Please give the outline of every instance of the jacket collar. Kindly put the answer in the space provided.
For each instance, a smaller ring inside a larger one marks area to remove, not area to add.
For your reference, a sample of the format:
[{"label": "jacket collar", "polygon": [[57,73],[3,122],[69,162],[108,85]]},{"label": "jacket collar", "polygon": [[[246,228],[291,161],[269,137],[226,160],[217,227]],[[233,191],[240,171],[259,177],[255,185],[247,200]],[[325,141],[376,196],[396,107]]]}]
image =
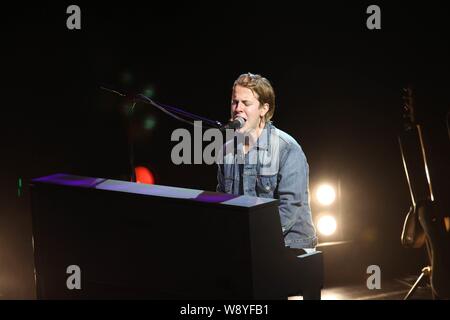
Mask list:
[{"label": "jacket collar", "polygon": [[256,145],[258,150],[268,150],[270,147],[270,141],[271,131],[273,128],[272,122],[270,121],[266,123],[264,128],[262,132],[257,141]]}]

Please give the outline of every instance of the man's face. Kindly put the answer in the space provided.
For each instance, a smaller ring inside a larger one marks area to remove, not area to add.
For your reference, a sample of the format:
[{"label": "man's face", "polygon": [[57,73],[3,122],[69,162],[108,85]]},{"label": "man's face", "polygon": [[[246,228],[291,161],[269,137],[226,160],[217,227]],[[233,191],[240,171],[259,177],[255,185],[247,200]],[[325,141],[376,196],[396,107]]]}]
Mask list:
[{"label": "man's face", "polygon": [[243,133],[248,133],[258,128],[262,116],[267,112],[268,106],[266,107],[260,108],[260,102],[258,101],[258,97],[256,93],[249,89],[238,85],[236,85],[234,89],[232,94],[231,109],[231,116],[233,121],[237,117],[241,117],[246,119],[246,124],[240,129],[236,132]]}]

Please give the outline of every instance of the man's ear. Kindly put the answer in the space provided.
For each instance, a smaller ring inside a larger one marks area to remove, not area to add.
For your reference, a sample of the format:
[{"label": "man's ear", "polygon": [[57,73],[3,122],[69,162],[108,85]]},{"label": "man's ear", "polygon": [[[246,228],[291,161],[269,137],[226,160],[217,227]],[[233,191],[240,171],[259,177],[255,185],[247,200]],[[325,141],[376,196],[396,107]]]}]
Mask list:
[{"label": "man's ear", "polygon": [[269,110],[269,105],[270,104],[266,103],[260,108],[260,116],[262,117],[266,116],[265,115]]}]

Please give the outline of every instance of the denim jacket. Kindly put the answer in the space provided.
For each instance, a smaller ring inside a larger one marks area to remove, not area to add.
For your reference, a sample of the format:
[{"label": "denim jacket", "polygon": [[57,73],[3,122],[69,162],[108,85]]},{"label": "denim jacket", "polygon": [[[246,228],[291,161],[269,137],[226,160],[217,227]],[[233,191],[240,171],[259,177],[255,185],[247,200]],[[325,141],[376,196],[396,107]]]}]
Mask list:
[{"label": "denim jacket", "polygon": [[255,145],[244,156],[242,151],[242,144],[237,143],[235,138],[226,143],[224,148],[219,155],[218,169],[217,176],[218,182],[217,191],[237,195],[246,195],[259,197],[279,199],[279,211],[282,229],[286,246],[294,248],[314,248],[317,243],[316,232],[312,220],[309,198],[309,168],[306,157],[300,146],[293,137],[275,127],[272,123],[268,122],[262,132]]}]

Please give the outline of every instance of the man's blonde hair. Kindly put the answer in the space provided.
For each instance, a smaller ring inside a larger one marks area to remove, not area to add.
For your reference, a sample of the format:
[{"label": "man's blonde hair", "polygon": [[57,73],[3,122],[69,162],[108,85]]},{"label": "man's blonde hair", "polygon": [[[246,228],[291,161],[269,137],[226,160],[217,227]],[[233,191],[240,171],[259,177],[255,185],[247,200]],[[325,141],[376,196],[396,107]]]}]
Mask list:
[{"label": "man's blonde hair", "polygon": [[236,80],[233,85],[233,91],[237,84],[238,85],[249,89],[255,94],[256,94],[261,106],[260,107],[267,103],[270,106],[264,118],[265,122],[270,121],[273,116],[275,108],[275,93],[273,88],[270,82],[265,78],[258,74],[246,73],[239,76]]}]

